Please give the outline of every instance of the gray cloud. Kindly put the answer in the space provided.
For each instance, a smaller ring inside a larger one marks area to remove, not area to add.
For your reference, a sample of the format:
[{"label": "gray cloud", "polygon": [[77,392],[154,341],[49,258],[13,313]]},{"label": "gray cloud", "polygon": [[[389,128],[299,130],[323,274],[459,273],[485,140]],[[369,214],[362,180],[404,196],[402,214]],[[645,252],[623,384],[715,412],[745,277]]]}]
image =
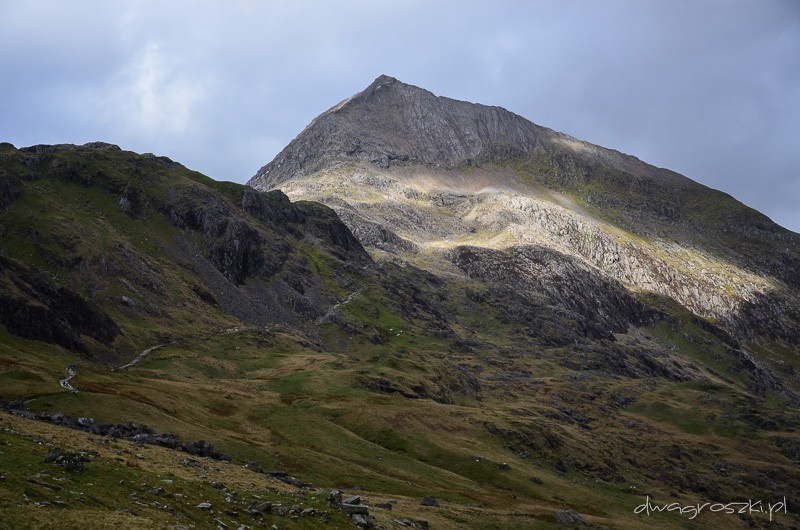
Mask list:
[{"label": "gray cloud", "polygon": [[800,3],[793,0],[732,0],[494,1],[278,2],[236,1],[223,3],[171,2],[18,2],[0,1],[0,62],[5,68],[0,84],[0,139],[19,145],[106,140],[132,150],[166,155],[215,178],[243,182],[287,144],[313,117],[386,73],[446,96],[505,107],[533,121],[589,141],[624,151],[729,193],[794,231],[800,231],[800,52]]}]

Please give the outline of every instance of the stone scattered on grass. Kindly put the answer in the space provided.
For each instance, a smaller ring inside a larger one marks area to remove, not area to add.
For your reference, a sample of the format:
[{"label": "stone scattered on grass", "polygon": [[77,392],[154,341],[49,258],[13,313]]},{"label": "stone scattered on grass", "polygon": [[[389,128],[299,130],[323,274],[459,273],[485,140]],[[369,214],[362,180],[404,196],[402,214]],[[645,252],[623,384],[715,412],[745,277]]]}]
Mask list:
[{"label": "stone scattered on grass", "polygon": [[558,523],[569,524],[577,523],[588,527],[588,523],[573,509],[568,509],[563,511],[554,513],[554,517]]},{"label": "stone scattered on grass", "polygon": [[436,498],[432,496],[425,496],[420,503],[422,506],[439,507],[440,507],[440,505]]},{"label": "stone scattered on grass", "polygon": [[81,471],[84,467],[84,462],[89,460],[87,453],[82,451],[78,452],[55,447],[45,456],[44,463],[51,463],[62,466],[68,471]]}]

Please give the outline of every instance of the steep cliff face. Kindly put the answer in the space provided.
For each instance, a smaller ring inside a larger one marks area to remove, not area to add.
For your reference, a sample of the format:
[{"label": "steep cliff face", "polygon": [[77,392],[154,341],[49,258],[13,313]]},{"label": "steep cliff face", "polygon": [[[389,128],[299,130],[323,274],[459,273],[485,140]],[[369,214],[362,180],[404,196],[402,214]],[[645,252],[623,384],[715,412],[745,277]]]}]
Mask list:
[{"label": "steep cliff face", "polygon": [[407,261],[439,273],[471,274],[453,260],[453,249],[463,245],[501,250],[532,244],[550,248],[631,287],[669,296],[700,316],[708,318],[742,339],[766,337],[791,345],[800,341],[800,286],[797,281],[800,237],[724,194],[705,187],[669,170],[653,167],[629,155],[584,142],[537,125],[503,109],[444,98],[383,75],[364,90],[320,115],[286,148],[248,182],[259,190],[280,188],[292,198],[314,199],[333,207],[357,238],[377,256]]}]

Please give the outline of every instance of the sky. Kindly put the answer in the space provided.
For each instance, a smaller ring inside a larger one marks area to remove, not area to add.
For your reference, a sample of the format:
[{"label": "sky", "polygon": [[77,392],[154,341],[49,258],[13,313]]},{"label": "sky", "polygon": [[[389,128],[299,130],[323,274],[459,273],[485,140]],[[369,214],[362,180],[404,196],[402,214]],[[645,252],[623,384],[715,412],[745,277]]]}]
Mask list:
[{"label": "sky", "polygon": [[368,85],[384,73],[444,96],[506,108],[536,123],[676,171],[706,185],[726,192],[786,227],[800,233],[800,0],[336,0],[188,1],[0,0],[0,139],[20,147],[37,144],[107,141],[128,150],[166,156],[216,179],[245,182],[287,145],[314,117]]}]

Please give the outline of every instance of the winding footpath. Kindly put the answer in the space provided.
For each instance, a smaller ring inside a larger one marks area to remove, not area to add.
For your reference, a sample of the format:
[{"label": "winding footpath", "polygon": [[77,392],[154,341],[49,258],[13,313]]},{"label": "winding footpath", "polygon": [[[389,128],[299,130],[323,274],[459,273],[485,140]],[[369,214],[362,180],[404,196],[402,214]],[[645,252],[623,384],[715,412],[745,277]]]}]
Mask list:
[{"label": "winding footpath", "polygon": [[156,345],[149,348],[143,351],[130,362],[116,369],[121,370],[134,366],[140,362],[151,353],[156,350],[163,347],[174,343],[175,341],[170,342]]},{"label": "winding footpath", "polygon": [[346,297],[343,301],[336,304],[330,308],[328,310],[324,315],[316,320],[315,324],[321,324],[329,322],[335,313],[338,308],[350,302],[359,294],[360,294],[361,290],[359,289]]},{"label": "winding footpath", "polygon": [[79,391],[70,384],[71,379],[77,375],[76,369],[76,365],[68,365],[67,370],[68,376],[58,382],[64,388],[68,390],[72,393],[76,393]]}]

